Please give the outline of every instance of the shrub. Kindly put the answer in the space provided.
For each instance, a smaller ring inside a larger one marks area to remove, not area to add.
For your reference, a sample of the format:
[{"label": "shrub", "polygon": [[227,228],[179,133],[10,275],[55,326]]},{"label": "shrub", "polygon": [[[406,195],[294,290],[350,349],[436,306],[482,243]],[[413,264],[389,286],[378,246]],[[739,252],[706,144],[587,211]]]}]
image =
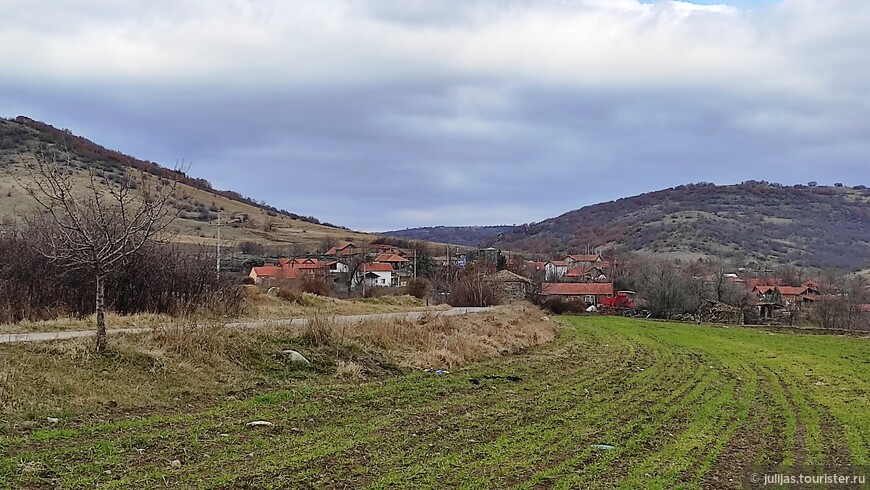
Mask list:
[{"label": "shrub", "polygon": [[333,283],[329,276],[308,275],[304,275],[301,281],[301,290],[302,292],[314,294],[322,296],[327,296],[332,293]]},{"label": "shrub", "polygon": [[575,313],[581,313],[586,311],[587,306],[584,302],[567,300],[563,298],[556,297],[554,298],[550,298],[543,301],[542,306],[547,310],[556,315]]},{"label": "shrub", "polygon": [[[147,312],[180,315],[193,311],[237,316],[245,307],[244,294],[239,289],[237,277],[214,274],[214,255],[204,248],[158,243],[144,248],[132,256],[113,273],[107,277],[105,298],[108,309],[120,314]],[[94,276],[88,271],[70,271],[48,261],[38,251],[41,234],[39,229],[4,227],[0,232],[0,322],[14,323],[23,320],[46,320],[64,316],[84,317],[93,313],[95,308]]]},{"label": "shrub", "polygon": [[458,307],[477,307],[490,306],[498,304],[498,295],[492,283],[486,280],[486,275],[479,273],[470,273],[460,276],[450,284],[450,291],[448,302],[451,306]]},{"label": "shrub", "polygon": [[431,290],[431,282],[424,278],[416,278],[409,281],[406,289],[406,293],[419,299],[422,299],[428,295]]},{"label": "shrub", "polygon": [[276,297],[282,300],[287,301],[294,303],[301,303],[303,298],[302,293],[296,290],[288,288],[279,288],[275,294]]}]

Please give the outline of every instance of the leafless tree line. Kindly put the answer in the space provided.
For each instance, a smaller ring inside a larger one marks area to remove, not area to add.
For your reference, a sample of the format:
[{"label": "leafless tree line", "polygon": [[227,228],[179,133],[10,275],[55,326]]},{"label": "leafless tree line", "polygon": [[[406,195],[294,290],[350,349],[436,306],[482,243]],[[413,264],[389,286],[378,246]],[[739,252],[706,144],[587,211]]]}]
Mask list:
[{"label": "leafless tree line", "polygon": [[[219,278],[214,272],[214,252],[203,248],[163,243],[152,243],[127,256],[116,268],[104,276],[104,307],[120,314],[148,312],[178,315],[194,312],[205,312],[217,315],[237,315],[244,306],[242,293],[230,277]],[[27,225],[17,226],[10,225],[0,230],[0,323],[11,323],[54,319],[60,317],[84,317],[95,313],[96,303],[94,284],[96,279],[93,270],[69,270],[45,258],[41,252],[44,230],[31,228]]]},{"label": "leafless tree line", "polygon": [[[84,166],[73,160],[71,153],[57,147],[43,147],[33,159],[22,163],[28,177],[16,180],[38,206],[38,212],[24,218],[21,228],[9,230],[4,234],[7,255],[3,257],[4,288],[17,289],[16,294],[7,294],[6,314],[11,320],[57,314],[64,308],[74,315],[96,312],[96,349],[103,352],[107,347],[105,315],[107,300],[119,312],[140,311],[176,312],[182,303],[201,302],[205,291],[215,291],[220,281],[216,274],[210,280],[201,255],[180,254],[161,239],[179,211],[172,206],[179,180],[146,174],[123,167],[120,175],[111,179],[93,166]],[[92,307],[84,306],[85,299],[92,300]],[[85,293],[88,283],[92,284],[91,293]],[[27,252],[17,257],[15,249]]]},{"label": "leafless tree line", "polygon": [[[717,261],[701,261],[684,264],[671,260],[634,255],[624,262],[632,265],[619,280],[618,288],[635,290],[644,302],[644,306],[654,317],[667,319],[679,315],[696,314],[704,303],[708,301],[723,303],[742,310],[747,324],[760,320],[754,299],[746,286],[729,279],[727,266]],[[784,306],[783,311],[790,324],[803,324],[829,329],[870,331],[870,313],[865,310],[870,300],[870,292],[866,280],[835,271],[821,273],[819,298],[806,304]],[[809,276],[793,267],[783,267],[773,273],[788,284],[799,284]]]}]

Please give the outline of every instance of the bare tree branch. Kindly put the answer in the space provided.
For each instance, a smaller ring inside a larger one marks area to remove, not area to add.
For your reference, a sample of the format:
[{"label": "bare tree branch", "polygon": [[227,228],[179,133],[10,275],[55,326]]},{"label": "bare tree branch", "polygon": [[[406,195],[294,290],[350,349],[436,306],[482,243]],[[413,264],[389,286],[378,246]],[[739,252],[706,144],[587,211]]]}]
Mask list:
[{"label": "bare tree branch", "polygon": [[36,154],[35,160],[23,164],[30,180],[18,182],[35,201],[42,212],[32,219],[47,231],[46,246],[40,251],[48,260],[71,269],[88,269],[96,275],[97,341],[97,351],[103,351],[107,345],[105,329],[104,302],[105,276],[126,259],[136,253],[166,229],[177,216],[178,211],[170,204],[178,185],[178,179],[166,181],[124,167],[119,182],[114,182],[93,166],[87,168],[87,178],[81,178],[68,151],[61,153],[55,148],[45,148]]}]

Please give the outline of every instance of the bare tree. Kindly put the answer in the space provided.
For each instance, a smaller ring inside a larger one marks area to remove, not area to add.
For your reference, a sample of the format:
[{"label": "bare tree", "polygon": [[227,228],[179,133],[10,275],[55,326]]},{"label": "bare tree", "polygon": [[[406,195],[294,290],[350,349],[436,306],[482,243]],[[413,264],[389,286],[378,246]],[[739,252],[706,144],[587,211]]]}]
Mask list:
[{"label": "bare tree", "polygon": [[18,182],[38,204],[41,212],[33,218],[34,224],[43,227],[46,236],[39,247],[40,253],[50,261],[72,270],[88,270],[95,278],[96,298],[95,302],[97,327],[96,350],[102,353],[107,347],[105,316],[105,277],[165,229],[177,215],[177,210],[171,205],[170,198],[175,194],[178,178],[163,179],[132,171],[123,167],[120,176],[114,173],[112,178],[92,166],[88,167],[84,178],[77,172],[70,153],[44,148],[33,161],[25,162],[24,166],[31,179]]},{"label": "bare tree", "polygon": [[[370,250],[370,244],[367,242],[358,242],[358,247],[354,252],[345,255],[339,254],[335,259],[347,265],[347,271],[341,275],[349,296],[355,286],[362,285],[365,287],[365,265],[372,262],[374,255]],[[327,243],[325,239],[324,245]]]},{"label": "bare tree", "polygon": [[637,281],[641,292],[648,303],[650,309],[654,316],[670,319],[675,314],[698,311],[703,294],[703,287],[702,282],[685,273],[674,263],[661,259],[646,259],[637,268],[638,277]]}]

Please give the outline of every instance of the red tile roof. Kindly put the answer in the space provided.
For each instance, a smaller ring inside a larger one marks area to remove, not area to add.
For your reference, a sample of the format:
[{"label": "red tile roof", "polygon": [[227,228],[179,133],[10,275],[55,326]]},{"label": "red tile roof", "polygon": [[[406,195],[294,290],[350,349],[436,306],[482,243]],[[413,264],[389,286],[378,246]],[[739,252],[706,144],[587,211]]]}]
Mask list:
[{"label": "red tile roof", "polygon": [[596,271],[600,273],[604,272],[600,268],[596,267],[580,267],[574,268],[569,270],[565,275],[567,277],[583,277],[592,273]]},{"label": "red tile roof", "polygon": [[857,305],[859,311],[866,312],[870,312],[870,304],[861,304]]},{"label": "red tile roof", "polygon": [[375,258],[374,261],[377,262],[398,263],[402,263],[409,262],[409,260],[396,254],[390,253],[382,253]]},{"label": "red tile roof", "polygon": [[338,255],[351,255],[355,254],[358,247],[351,243],[346,243],[339,246],[335,246],[329,249],[325,254],[333,256]]},{"label": "red tile roof", "polygon": [[285,279],[297,279],[301,277],[302,271],[298,268],[283,268],[278,266],[268,265],[270,266],[255,267],[251,270],[257,277]]},{"label": "red tile roof", "polygon": [[606,296],[612,296],[614,292],[614,288],[612,283],[543,283],[541,294],[545,296],[553,295],[570,296],[583,296],[587,295]]},{"label": "red tile roof", "polygon": [[550,261],[554,266],[559,267],[567,267],[567,263],[564,261]]},{"label": "red tile roof", "polygon": [[319,262],[315,263],[308,263],[296,264],[290,268],[296,268],[305,270],[309,270],[324,269],[329,267],[328,263]]},{"label": "red tile roof", "polygon": [[315,258],[282,258],[278,260],[280,266],[287,267],[287,266],[292,267],[304,264],[318,264],[319,260]]},{"label": "red tile roof", "polygon": [[808,288],[805,286],[796,287],[788,286],[777,286],[781,294],[788,296],[796,296],[804,294],[808,292]]},{"label": "red tile roof", "polygon": [[570,258],[572,260],[576,262],[595,262],[601,259],[600,255],[596,254],[582,254],[580,255],[571,255],[565,256],[566,260]]},{"label": "red tile roof", "polygon": [[753,287],[753,290],[761,294],[765,294],[773,290],[778,290],[783,296],[797,296],[810,294],[810,288],[806,286],[800,286],[796,287],[790,286],[779,286],[761,285]]},{"label": "red tile roof", "polygon": [[393,268],[391,264],[387,263],[365,263],[367,264],[362,264],[360,268],[364,272],[392,272]]}]

